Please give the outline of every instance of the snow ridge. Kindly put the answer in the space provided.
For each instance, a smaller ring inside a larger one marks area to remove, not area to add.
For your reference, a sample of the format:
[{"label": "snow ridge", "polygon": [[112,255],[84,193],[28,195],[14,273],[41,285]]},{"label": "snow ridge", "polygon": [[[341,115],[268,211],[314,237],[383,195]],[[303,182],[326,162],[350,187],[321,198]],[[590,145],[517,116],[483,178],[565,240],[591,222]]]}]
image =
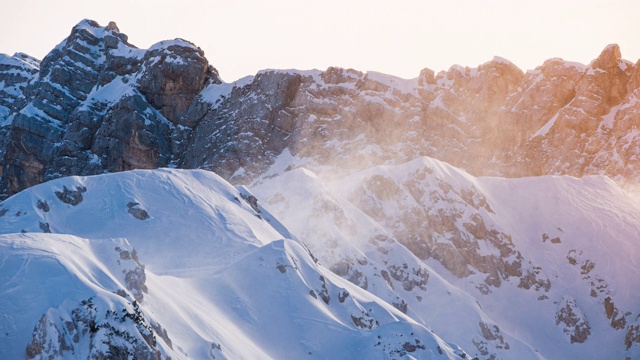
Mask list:
[{"label": "snow ridge", "polygon": [[211,172],[162,169],[153,171],[135,171],[100,176],[63,178],[23,191],[0,204],[0,253],[2,306],[0,324],[10,334],[0,339],[0,355],[4,358],[93,357],[98,356],[113,357],[128,353],[137,358],[287,358],[308,357],[331,358],[378,357],[399,358],[407,356],[427,358],[436,354],[447,359],[459,358],[462,350],[443,341],[422,325],[377,297],[330,272],[264,208],[246,188],[236,189]]}]

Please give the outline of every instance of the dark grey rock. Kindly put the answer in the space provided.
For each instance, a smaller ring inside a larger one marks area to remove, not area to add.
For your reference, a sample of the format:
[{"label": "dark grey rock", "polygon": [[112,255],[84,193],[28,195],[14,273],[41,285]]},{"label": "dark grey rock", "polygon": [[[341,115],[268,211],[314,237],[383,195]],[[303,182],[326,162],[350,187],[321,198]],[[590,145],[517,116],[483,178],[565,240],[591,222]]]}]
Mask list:
[{"label": "dark grey rock", "polygon": [[44,212],[49,212],[50,210],[49,205],[46,200],[38,200],[37,205],[36,205],[38,209],[40,209]]},{"label": "dark grey rock", "polygon": [[295,128],[294,116],[285,114],[293,114],[292,106],[303,77],[298,74],[271,72],[259,73],[252,82],[243,87],[236,87],[229,96],[205,115],[194,130],[185,153],[181,158],[178,166],[188,168],[200,167],[214,171],[229,179],[239,168],[244,168],[249,175],[255,175],[264,170],[271,164],[276,156],[293,143],[291,135]]},{"label": "dark grey rock", "polygon": [[241,194],[241,196],[250,206],[256,213],[261,213],[260,208],[259,210],[258,202],[257,198],[253,195],[249,195]]},{"label": "dark grey rock", "polygon": [[63,191],[55,191],[55,194],[58,199],[64,203],[69,204],[73,206],[80,204],[83,200],[83,196],[82,194],[86,192],[87,188],[83,186],[76,186],[75,190],[68,189],[66,186],[63,186]]},{"label": "dark grey rock", "polygon": [[379,327],[379,323],[375,318],[371,317],[368,313],[363,311],[359,316],[351,315],[352,320],[355,326],[359,328],[364,329],[370,330]]},{"label": "dark grey rock", "polygon": [[48,222],[39,222],[39,226],[41,230],[45,233],[51,233],[50,226]]},{"label": "dark grey rock", "polygon": [[127,205],[128,209],[128,213],[135,217],[136,219],[141,220],[146,220],[150,218],[149,214],[146,210],[141,208],[139,203],[133,202],[129,202]]},{"label": "dark grey rock", "polygon": [[142,301],[144,297],[144,294],[148,292],[148,289],[146,285],[146,280],[145,265],[141,263],[138,258],[137,253],[134,248],[130,251],[117,247],[114,250],[119,253],[120,259],[124,261],[131,261],[133,264],[133,269],[128,268],[122,272],[125,276],[125,282],[127,289],[131,291],[135,300],[138,301]]},{"label": "dark grey rock", "polygon": [[8,132],[8,142],[4,156],[6,166],[2,174],[0,185],[0,192],[11,194],[51,178],[59,176],[56,164],[52,164],[58,144],[62,139],[71,114],[87,97],[97,83],[104,67],[107,50],[104,45],[104,39],[96,37],[88,28],[101,29],[97,23],[86,19],[73,28],[69,37],[47,55],[40,64],[39,75],[25,90],[25,107],[15,114]]},{"label": "dark grey rock", "polygon": [[207,82],[220,83],[221,81],[215,69],[209,65],[203,51],[191,43],[181,39],[158,43],[144,54],[143,70],[139,83],[139,90],[153,107],[160,110],[161,114],[176,125],[195,126],[193,122],[183,116],[188,109],[194,99],[200,92]]}]

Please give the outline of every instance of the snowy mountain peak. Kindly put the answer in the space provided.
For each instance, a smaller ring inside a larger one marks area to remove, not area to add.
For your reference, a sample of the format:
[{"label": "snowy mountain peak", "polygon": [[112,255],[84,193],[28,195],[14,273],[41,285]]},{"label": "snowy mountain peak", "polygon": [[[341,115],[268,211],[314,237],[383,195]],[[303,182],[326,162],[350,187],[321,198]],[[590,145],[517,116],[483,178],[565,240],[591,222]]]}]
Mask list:
[{"label": "snowy mountain peak", "polygon": [[151,51],[161,49],[167,49],[174,46],[196,50],[202,55],[204,54],[201,49],[194,44],[186,40],[179,38],[171,40],[167,40],[161,41],[151,46],[148,50]]},{"label": "snowy mountain peak", "polygon": [[[75,177],[60,179],[35,187],[28,192],[19,194],[2,203],[7,221],[0,224],[1,233],[40,232],[71,234],[88,238],[102,238],[101,232],[106,228],[112,228],[110,237],[125,237],[140,252],[145,252],[150,269],[160,272],[178,271],[198,266],[193,258],[193,252],[210,254],[210,259],[216,259],[222,247],[233,247],[235,243],[242,243],[249,247],[264,244],[283,237],[281,233],[270,226],[265,220],[270,218],[265,211],[248,203],[250,196],[245,192],[240,192],[212,173],[203,171],[172,171],[168,170],[146,171],[139,170],[116,175],[108,175],[97,177]],[[236,232],[244,234],[241,238],[228,238],[225,227],[233,227]],[[186,206],[190,212],[181,220],[175,210]],[[208,194],[210,198],[193,197],[195,193]],[[140,189],[136,184],[142,182],[147,184]],[[231,248],[224,254],[229,259]],[[165,245],[162,249],[158,248],[162,241]],[[167,252],[171,253],[171,258],[166,257]],[[258,211],[266,213],[264,218]]]},{"label": "snowy mountain peak", "polygon": [[0,355],[5,358],[78,357],[116,357],[126,353],[138,358],[202,358],[212,355],[218,358],[282,358],[307,356],[323,358],[385,357],[392,358],[441,356],[447,359],[461,359],[462,350],[441,340],[425,327],[377,297],[330,272],[298,241],[284,238],[289,232],[263,208],[246,188],[236,189],[209,171],[154,170],[136,171],[101,176],[65,178],[39,185],[16,195],[1,204],[0,254],[2,305],[3,313],[0,324],[6,333],[0,340]]},{"label": "snowy mountain peak", "polygon": [[116,35],[121,33],[118,27],[115,22],[111,21],[107,26],[102,26],[97,22],[93,20],[89,19],[83,19],[77,24],[73,27],[70,35],[67,41],[74,41],[77,35],[78,37],[82,31],[87,32],[97,38],[103,38],[108,35]]},{"label": "snowy mountain peak", "polygon": [[414,79],[333,67],[323,70],[268,70],[225,84],[200,48],[184,39],[160,41],[147,50],[134,47],[116,25],[84,20],[40,62],[24,54],[0,55],[0,199],[0,294],[0,327],[8,329],[0,340],[0,358],[113,357],[120,353],[143,358],[471,358],[486,359],[637,358],[640,350],[638,272],[640,208],[627,192],[639,179],[640,65],[623,59],[618,45],[609,45],[589,66],[555,58],[526,73],[499,56],[476,67],[454,66],[437,74],[426,68]]}]

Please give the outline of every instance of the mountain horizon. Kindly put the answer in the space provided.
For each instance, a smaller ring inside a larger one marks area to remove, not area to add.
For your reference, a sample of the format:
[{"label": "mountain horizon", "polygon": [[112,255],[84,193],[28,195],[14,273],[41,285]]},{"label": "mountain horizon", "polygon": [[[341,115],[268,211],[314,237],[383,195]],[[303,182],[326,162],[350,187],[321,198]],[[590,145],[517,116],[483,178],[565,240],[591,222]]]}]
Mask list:
[{"label": "mountain horizon", "polygon": [[589,65],[553,58],[526,72],[500,56],[472,68],[454,65],[438,74],[426,67],[413,79],[335,67],[324,70],[266,70],[227,84],[197,45],[183,39],[163,40],[144,50],[133,46],[113,21],[104,26],[84,19],[42,61],[21,53],[0,56],[0,278],[0,293],[6,294],[0,314],[0,357],[55,358],[340,358],[499,359],[634,358],[640,355],[639,306],[640,203],[633,194],[640,171],[640,62],[624,60],[617,44],[608,45]]}]

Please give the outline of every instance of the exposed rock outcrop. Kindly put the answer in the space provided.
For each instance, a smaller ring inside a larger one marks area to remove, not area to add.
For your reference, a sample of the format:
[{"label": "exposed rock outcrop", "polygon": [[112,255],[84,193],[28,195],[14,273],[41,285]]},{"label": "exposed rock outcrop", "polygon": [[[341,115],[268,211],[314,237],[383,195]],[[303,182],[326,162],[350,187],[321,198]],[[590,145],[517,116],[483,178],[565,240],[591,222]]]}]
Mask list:
[{"label": "exposed rock outcrop", "polygon": [[591,334],[591,329],[589,324],[573,298],[569,296],[563,296],[561,300],[558,302],[556,314],[556,325],[561,328],[564,334],[569,337],[571,343],[584,343]]},{"label": "exposed rock outcrop", "polygon": [[126,250],[118,246],[114,249],[119,255],[121,261],[126,263],[121,265],[123,268],[122,273],[124,277],[124,282],[127,288],[131,293],[136,301],[139,302],[143,300],[144,294],[148,292],[146,284],[145,264],[141,264],[139,260],[135,249]]},{"label": "exposed rock outcrop", "polygon": [[162,115],[176,125],[195,126],[193,119],[185,118],[184,115],[194,99],[200,92],[207,81],[217,84],[222,83],[216,70],[210,66],[202,50],[191,43],[181,39],[177,39],[169,41],[163,41],[150,48],[145,54],[143,60],[143,71],[138,82],[140,91],[154,108],[159,109]]},{"label": "exposed rock outcrop", "polygon": [[[209,65],[201,50],[188,42],[180,40],[158,43],[148,50],[140,50],[127,42],[127,36],[121,33],[114,22],[103,28],[92,20],[84,20],[74,27],[70,35],[47,55],[38,66],[38,62],[25,56],[1,61],[13,70],[3,74],[0,66],[0,77],[5,83],[4,91],[11,91],[16,100],[8,97],[3,102],[11,102],[11,107],[3,106],[0,114],[6,119],[0,128],[3,134],[0,153],[6,165],[1,173],[0,192],[6,195],[47,180],[66,175],[95,174],[141,168],[155,168],[169,165],[177,154],[182,154],[186,143],[185,138],[195,123],[184,115],[206,83],[220,83],[216,70]],[[16,67],[21,67],[20,76],[14,75]]]},{"label": "exposed rock outcrop", "polygon": [[[465,277],[477,272],[486,274],[484,284],[498,288],[503,281],[511,277],[520,278],[521,287],[548,291],[551,285],[538,268],[529,265],[525,266],[523,257],[516,249],[510,235],[499,230],[500,229],[487,214],[493,214],[491,206],[478,190],[472,187],[448,183],[433,174],[434,170],[423,164],[413,173],[401,177],[376,175],[362,179],[359,186],[348,195],[352,203],[374,219],[386,225],[397,239],[417,256],[425,260],[431,258],[437,260],[454,275],[458,277]],[[394,278],[402,277],[398,272],[399,268],[389,268]],[[489,291],[487,287],[481,286],[483,292]]]},{"label": "exposed rock outcrop", "polygon": [[67,313],[60,309],[50,309],[40,320],[34,329],[32,338],[26,348],[26,359],[47,359],[64,357],[73,355],[96,359],[128,359],[132,357],[138,359],[159,359],[163,358],[158,348],[154,331],[136,304],[130,304],[119,312],[104,309],[94,304],[92,297],[81,302],[78,307]]}]

